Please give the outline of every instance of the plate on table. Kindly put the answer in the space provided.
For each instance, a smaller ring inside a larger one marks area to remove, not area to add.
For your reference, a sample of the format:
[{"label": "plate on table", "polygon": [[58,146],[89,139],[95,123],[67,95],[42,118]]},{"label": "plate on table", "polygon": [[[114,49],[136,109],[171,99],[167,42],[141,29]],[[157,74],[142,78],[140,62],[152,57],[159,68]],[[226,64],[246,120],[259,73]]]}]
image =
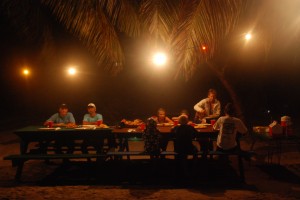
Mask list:
[{"label": "plate on table", "polygon": [[197,124],[193,127],[197,129],[202,129],[207,128],[207,125],[205,124]]},{"label": "plate on table", "polygon": [[162,127],[164,126],[169,127],[175,125],[172,123],[160,123],[156,125]]}]

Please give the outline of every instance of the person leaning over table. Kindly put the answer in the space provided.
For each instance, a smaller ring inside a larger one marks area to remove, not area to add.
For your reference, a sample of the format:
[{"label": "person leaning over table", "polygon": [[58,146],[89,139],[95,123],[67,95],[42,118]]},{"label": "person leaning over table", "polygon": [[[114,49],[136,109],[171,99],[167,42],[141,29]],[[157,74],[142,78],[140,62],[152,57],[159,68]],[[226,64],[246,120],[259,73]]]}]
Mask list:
[{"label": "person leaning over table", "polygon": [[[157,124],[172,123],[174,122],[170,119],[170,118],[166,116],[166,110],[162,108],[159,108],[157,112],[157,116],[154,116],[153,118],[156,122]],[[166,151],[170,137],[168,134],[163,134],[165,135],[161,135],[160,140],[160,147],[162,151]]]},{"label": "person leaning over table", "polygon": [[154,116],[153,118],[158,124],[169,123],[173,123],[173,122],[170,118],[166,116],[166,110],[163,108],[159,108],[157,112],[157,116]]},{"label": "person leaning over table", "polygon": [[[75,125],[75,120],[73,114],[70,112],[68,112],[68,107],[66,104],[62,104],[59,106],[58,113],[53,114],[44,124],[45,126],[48,125],[49,121],[51,121],[54,123],[53,126],[59,126],[74,127]],[[74,141],[70,141],[65,139],[61,139],[63,140],[55,141],[55,145],[56,149],[55,152],[59,154],[62,153],[62,149],[61,151],[62,146],[67,146],[68,148],[67,153],[73,153],[74,149]]]},{"label": "person leaning over table", "polygon": [[247,133],[247,128],[243,122],[243,121],[238,118],[234,117],[235,112],[234,107],[232,103],[228,103],[225,107],[224,112],[225,112],[225,116],[220,117],[215,123],[213,126],[213,129],[218,130],[219,130],[219,133],[217,139],[217,150],[220,151],[224,151],[229,152],[233,151],[240,150],[240,146],[239,148],[236,138],[237,138],[237,133],[243,134],[243,135]]},{"label": "person leaning over table", "polygon": [[209,89],[208,92],[208,97],[204,99],[201,100],[201,101],[194,105],[194,109],[196,112],[194,122],[197,123],[206,123],[206,122],[205,118],[209,117],[210,118],[218,118],[220,115],[221,109],[221,105],[219,100],[217,100],[217,94],[216,90],[212,89]]},{"label": "person leaning over table", "polygon": [[[98,120],[99,121],[103,122],[103,118],[102,114],[97,113],[96,110],[96,106],[94,103],[89,103],[87,106],[87,110],[88,112],[89,113],[84,115],[82,124],[85,125],[97,125]],[[88,153],[87,147],[89,146],[93,146],[98,154],[104,153],[103,152],[104,138],[95,138],[92,140],[84,140],[82,143],[81,147],[82,153]],[[110,149],[110,151],[113,151],[115,147],[115,139],[113,135],[111,137],[107,138],[108,140],[108,145]]]}]

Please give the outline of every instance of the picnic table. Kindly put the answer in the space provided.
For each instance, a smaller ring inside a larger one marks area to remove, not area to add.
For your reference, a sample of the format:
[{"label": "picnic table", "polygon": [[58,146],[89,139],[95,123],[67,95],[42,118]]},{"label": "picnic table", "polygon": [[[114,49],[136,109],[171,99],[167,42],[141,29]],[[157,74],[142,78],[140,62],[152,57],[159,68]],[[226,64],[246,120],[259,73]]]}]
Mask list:
[{"label": "picnic table", "polygon": [[[107,128],[100,128],[96,127],[92,128],[77,127],[73,128],[47,128],[39,126],[30,126],[17,130],[14,132],[20,139],[20,154],[14,155],[9,155],[3,158],[6,160],[11,160],[13,165],[18,167],[17,168],[15,179],[20,180],[24,163],[28,160],[58,159],[101,158],[101,157],[126,155],[128,158],[132,155],[145,155],[145,152],[136,152],[130,151],[128,142],[129,138],[142,138],[143,130],[137,127],[135,128],[117,128],[113,127]],[[78,153],[59,153],[44,151],[32,151],[35,146],[29,145],[32,143],[34,144],[42,142],[48,143],[65,140],[66,141],[84,140],[91,141],[99,139],[112,138],[112,134],[119,141],[118,145],[119,147],[118,151],[88,154]],[[211,124],[197,129],[196,140],[206,138],[213,140],[217,139],[218,131],[213,130]],[[215,151],[205,152],[201,152],[196,153],[201,156],[206,155],[233,155],[238,157],[239,161],[239,169],[242,180],[244,180],[244,171],[242,159],[245,153],[237,152],[227,153]],[[161,134],[171,134],[173,126],[159,126],[158,129]],[[163,155],[176,155],[176,152],[172,151],[173,152],[162,152]]]}]

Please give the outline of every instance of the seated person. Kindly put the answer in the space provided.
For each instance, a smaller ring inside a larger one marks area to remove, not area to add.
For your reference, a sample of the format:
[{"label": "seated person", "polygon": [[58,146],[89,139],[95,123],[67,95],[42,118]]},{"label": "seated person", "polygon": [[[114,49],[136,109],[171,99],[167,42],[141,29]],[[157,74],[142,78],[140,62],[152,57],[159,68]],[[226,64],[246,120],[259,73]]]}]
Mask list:
[{"label": "seated person", "polygon": [[160,133],[157,128],[157,124],[155,120],[152,118],[150,118],[147,120],[146,129],[143,134],[144,146],[144,148],[145,152],[146,152],[153,156],[158,157],[160,153]]},{"label": "seated person", "polygon": [[[178,122],[180,116],[182,115],[186,115],[188,118],[189,119],[189,114],[188,110],[184,109],[182,110],[181,111],[178,117],[172,117],[172,119],[175,123],[176,120]],[[188,122],[189,125],[193,124],[193,122],[189,120]]]},{"label": "seated person", "polygon": [[166,116],[166,112],[165,109],[161,108],[159,108],[157,112],[157,116],[153,116],[152,118],[159,124],[168,123],[173,123],[173,122],[170,118]]},{"label": "seated person", "polygon": [[[103,122],[103,117],[102,115],[97,113],[96,111],[96,107],[94,103],[89,103],[87,107],[88,114],[85,114],[83,118],[83,125],[97,125],[98,120],[99,121]],[[103,151],[104,138],[94,138],[92,139],[87,139],[83,140],[81,147],[82,153],[88,154],[86,153],[88,153],[87,147],[89,146],[93,146],[98,154],[101,154]]]},{"label": "seated person", "polygon": [[[68,106],[65,104],[61,104],[59,108],[58,113],[53,114],[44,124],[45,125],[47,125],[49,121],[52,121],[54,126],[61,126],[74,127],[75,125],[75,120],[72,113],[70,112],[68,112]],[[62,146],[67,146],[68,148],[67,153],[73,153],[74,149],[74,141],[71,141],[66,139],[56,140],[55,143],[56,148],[55,152],[59,154],[60,153],[62,153],[62,149],[61,151]],[[49,144],[45,144],[45,148]]]},{"label": "seated person", "polygon": [[[172,123],[173,125],[173,122],[170,118],[166,116],[166,112],[165,109],[161,108],[159,108],[157,112],[157,116],[154,116],[153,119],[159,124],[168,123]],[[168,142],[170,138],[168,134],[163,134],[165,135],[161,135],[160,140],[160,146],[162,150],[162,151],[166,151],[168,144]]]},{"label": "seated person", "polygon": [[237,133],[246,134],[248,130],[247,129],[244,123],[239,119],[235,117],[233,117],[234,115],[234,108],[233,104],[229,103],[225,106],[224,112],[225,110],[225,116],[220,117],[216,122],[213,127],[215,130],[219,130],[219,134],[217,138],[217,150],[222,151],[232,151],[239,150],[240,147],[237,144],[236,139]]},{"label": "seated person", "polygon": [[173,131],[175,140],[174,141],[174,151],[178,153],[178,157],[181,158],[187,158],[188,153],[189,154],[193,154],[198,151],[197,150],[195,146],[193,144],[193,140],[196,136],[197,131],[191,126],[187,124],[188,122],[189,121],[187,116],[185,115],[181,115],[180,117],[179,115],[179,120],[180,126],[176,126]]}]

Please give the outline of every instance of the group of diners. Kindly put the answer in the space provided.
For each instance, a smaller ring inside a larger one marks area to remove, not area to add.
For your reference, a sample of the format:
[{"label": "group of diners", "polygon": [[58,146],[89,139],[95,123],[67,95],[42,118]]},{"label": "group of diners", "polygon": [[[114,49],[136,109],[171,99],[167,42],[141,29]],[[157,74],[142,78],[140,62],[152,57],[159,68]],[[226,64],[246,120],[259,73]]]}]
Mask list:
[{"label": "group of diners", "polygon": [[[193,154],[197,149],[193,143],[195,136],[197,132],[191,124],[196,123],[207,123],[206,119],[211,118],[217,119],[212,128],[219,131],[216,144],[217,144],[217,150],[229,152],[234,151],[238,148],[236,140],[237,133],[246,134],[248,130],[243,122],[239,119],[235,117],[234,105],[232,103],[228,103],[224,108],[224,116],[220,116],[221,112],[221,105],[219,100],[217,100],[217,92],[213,89],[209,89],[207,98],[203,99],[194,106],[195,116],[193,120],[190,120],[188,112],[184,109],[178,117],[169,118],[166,114],[165,109],[161,108],[157,110],[157,116],[154,116],[147,119],[146,128],[143,133],[144,149],[146,153],[157,155],[162,151],[166,151],[170,137],[174,138],[174,151],[181,155]],[[59,108],[59,112],[51,116],[44,124],[46,127],[51,121],[54,126],[64,126],[71,127],[75,126],[75,119],[71,112],[69,112],[66,104],[62,104]],[[103,116],[96,112],[96,107],[94,103],[89,103],[87,107],[88,114],[84,115],[82,123],[84,125],[95,125],[103,123]],[[82,141],[82,153],[88,153],[87,148],[89,145],[93,146],[98,153],[102,153],[103,149],[103,139],[88,141]],[[174,123],[174,121],[178,121],[178,125],[173,128],[171,135],[167,134],[161,134],[157,128],[157,124],[166,123]],[[63,146],[68,146],[68,153],[72,153],[74,149],[74,141],[61,141],[56,143],[57,153],[62,153],[60,149]],[[205,140],[199,140],[200,148],[202,151],[212,150],[213,147],[208,140],[204,139]],[[114,151],[116,144],[115,138],[113,136],[107,140],[110,151]]]}]

